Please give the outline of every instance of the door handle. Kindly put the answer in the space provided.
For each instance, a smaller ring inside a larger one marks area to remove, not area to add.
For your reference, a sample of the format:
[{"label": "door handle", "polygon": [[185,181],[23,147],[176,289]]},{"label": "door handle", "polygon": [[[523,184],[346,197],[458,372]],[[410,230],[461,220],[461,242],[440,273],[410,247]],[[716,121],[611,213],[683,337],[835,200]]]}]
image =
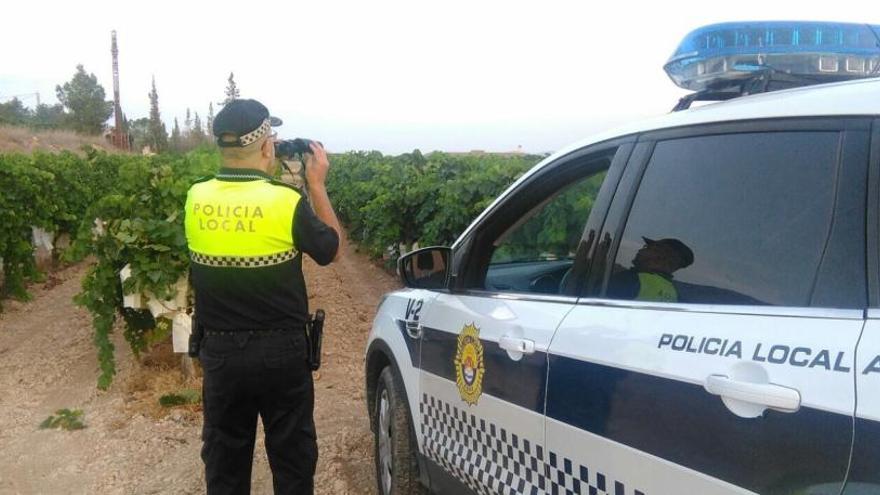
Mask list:
[{"label": "door handle", "polygon": [[416,339],[421,338],[422,334],[422,327],[418,320],[405,320],[405,326],[407,334],[412,338]]},{"label": "door handle", "polygon": [[535,342],[532,340],[507,336],[502,336],[499,340],[499,346],[503,349],[513,353],[530,354],[535,353]]},{"label": "door handle", "polygon": [[798,390],[770,383],[757,383],[735,380],[723,375],[711,375],[706,379],[705,390],[711,394],[739,401],[762,406],[783,412],[796,412],[800,406],[801,398]]}]

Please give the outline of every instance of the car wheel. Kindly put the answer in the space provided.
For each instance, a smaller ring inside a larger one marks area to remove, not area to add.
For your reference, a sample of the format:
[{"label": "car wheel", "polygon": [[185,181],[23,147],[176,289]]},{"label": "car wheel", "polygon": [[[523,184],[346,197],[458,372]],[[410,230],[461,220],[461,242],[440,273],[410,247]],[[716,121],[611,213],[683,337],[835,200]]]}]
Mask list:
[{"label": "car wheel", "polygon": [[383,369],[379,376],[376,391],[375,410],[373,415],[374,447],[374,455],[378,488],[381,495],[406,495],[427,493],[419,482],[417,454],[417,444],[411,422],[411,417],[401,381],[390,366]]}]

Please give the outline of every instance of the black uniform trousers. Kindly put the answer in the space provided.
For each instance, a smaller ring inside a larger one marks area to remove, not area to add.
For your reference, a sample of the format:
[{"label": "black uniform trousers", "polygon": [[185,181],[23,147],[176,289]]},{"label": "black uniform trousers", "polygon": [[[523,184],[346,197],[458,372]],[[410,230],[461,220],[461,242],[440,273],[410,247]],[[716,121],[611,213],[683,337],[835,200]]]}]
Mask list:
[{"label": "black uniform trousers", "polygon": [[200,357],[204,372],[203,387],[204,420],[202,458],[204,462],[208,495],[250,494],[252,465],[258,413],[262,419],[265,431],[265,443],[272,474],[275,494],[309,495],[313,493],[313,480],[318,454],[313,414],[314,392],[312,377],[307,361],[306,334],[301,329],[292,331],[216,333],[208,332],[202,342]]}]

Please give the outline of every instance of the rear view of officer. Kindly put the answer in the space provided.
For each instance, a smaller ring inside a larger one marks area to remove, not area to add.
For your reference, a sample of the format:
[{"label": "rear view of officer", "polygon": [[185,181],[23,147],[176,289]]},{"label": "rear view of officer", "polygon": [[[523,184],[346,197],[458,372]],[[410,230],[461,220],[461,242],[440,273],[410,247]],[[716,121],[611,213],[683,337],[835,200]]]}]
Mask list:
[{"label": "rear view of officer", "polygon": [[265,442],[276,494],[311,494],[318,452],[313,417],[314,395],[312,377],[307,360],[304,326],[308,320],[308,299],[302,271],[302,253],[308,253],[319,265],[326,265],[340,256],[342,232],[323,184],[330,164],[322,147],[315,143],[304,157],[311,205],[296,189],[271,179],[275,164],[273,127],[282,123],[256,100],[235,100],[226,105],[216,117],[212,126],[224,162],[218,174],[198,182],[189,189],[185,210],[186,235],[191,259],[191,279],[195,294],[195,313],[204,334],[199,355],[203,368],[204,425],[202,454],[209,494],[248,494],[250,489],[257,416],[261,416],[266,434]]}]

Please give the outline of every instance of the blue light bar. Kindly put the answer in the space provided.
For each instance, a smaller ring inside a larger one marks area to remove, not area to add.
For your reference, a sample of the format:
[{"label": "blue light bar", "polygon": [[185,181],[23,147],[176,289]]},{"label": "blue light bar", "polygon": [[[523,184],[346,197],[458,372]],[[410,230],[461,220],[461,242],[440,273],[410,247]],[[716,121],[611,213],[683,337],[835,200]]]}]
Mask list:
[{"label": "blue light bar", "polygon": [[670,78],[680,87],[696,91],[729,85],[737,80],[751,78],[760,71],[813,79],[817,83],[875,76],[880,76],[880,25],[793,21],[789,22],[735,22],[710,25],[695,30],[686,36],[664,67]]}]

